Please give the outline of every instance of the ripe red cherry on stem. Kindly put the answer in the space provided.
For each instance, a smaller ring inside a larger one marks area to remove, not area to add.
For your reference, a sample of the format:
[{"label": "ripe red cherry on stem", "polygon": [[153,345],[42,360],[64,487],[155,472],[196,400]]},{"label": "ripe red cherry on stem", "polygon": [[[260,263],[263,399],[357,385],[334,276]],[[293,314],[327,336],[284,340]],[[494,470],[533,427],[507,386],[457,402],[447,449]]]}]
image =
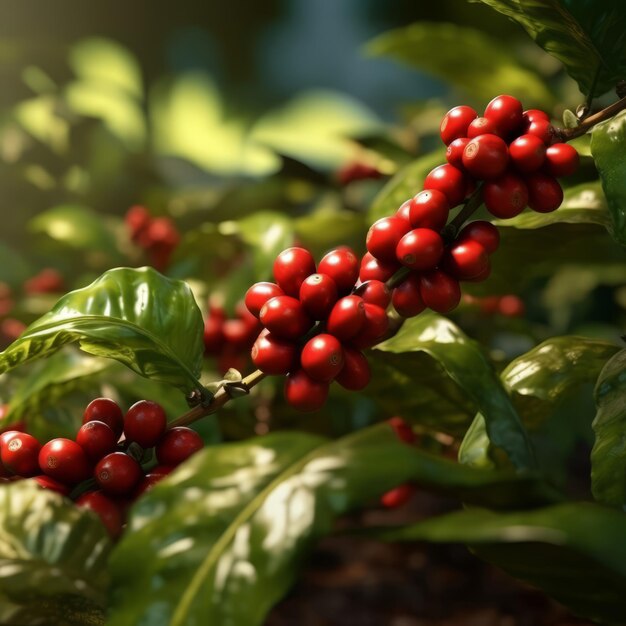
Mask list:
[{"label": "ripe red cherry on stem", "polygon": [[157,403],[147,400],[140,400],[131,406],[124,417],[124,432],[127,440],[134,442],[144,448],[150,448],[154,446],[165,431],[167,424],[167,418],[164,409]]},{"label": "ripe red cherry on stem", "polygon": [[40,473],[38,459],[39,452],[41,448],[40,443],[32,436],[26,433],[16,431],[12,435],[10,431],[2,436],[2,444],[0,447],[0,459],[5,469],[18,476],[25,477],[31,477]]},{"label": "ripe red cherry on stem", "polygon": [[477,117],[469,126],[467,132],[468,138],[472,139],[483,134],[491,134],[500,135],[500,130],[494,121],[485,117]]},{"label": "ripe red cherry on stem", "polygon": [[367,233],[366,244],[368,252],[378,260],[389,262],[396,262],[395,252],[397,244],[410,228],[409,224],[403,219],[395,216],[393,217],[381,218],[372,225]]},{"label": "ripe red cherry on stem", "polygon": [[32,480],[36,482],[38,486],[42,488],[47,490],[54,491],[64,496],[69,496],[71,489],[68,485],[61,482],[49,476],[45,475],[39,475],[32,478]]},{"label": "ripe red cherry on stem", "polygon": [[557,209],[561,205],[563,198],[563,191],[558,181],[553,177],[549,175],[538,172],[527,176],[526,181],[528,189],[528,204],[532,210],[543,213],[551,212]]},{"label": "ripe red cherry on stem", "polygon": [[115,538],[121,534],[123,521],[120,509],[116,503],[105,495],[100,491],[93,491],[82,494],[76,501],[77,506],[88,509],[97,514],[110,535]]},{"label": "ripe red cherry on stem", "polygon": [[336,377],[336,382],[346,389],[353,391],[358,391],[363,389],[369,384],[371,377],[371,371],[366,357],[358,350],[344,345],[344,366],[340,373]]},{"label": "ripe red cherry on stem", "polygon": [[107,455],[100,460],[95,467],[94,476],[99,486],[105,493],[115,495],[122,495],[130,493],[141,478],[142,472],[140,465],[135,459],[122,452],[114,452]]},{"label": "ripe red cherry on stem", "polygon": [[263,325],[275,336],[285,339],[295,339],[303,335],[308,331],[312,324],[311,320],[306,313],[300,301],[295,298],[288,296],[279,296],[269,300],[262,308],[260,314],[260,319]]},{"label": "ripe red cherry on stem", "polygon": [[[377,280],[384,282],[390,279],[397,270],[401,267],[394,255],[394,260],[389,262],[385,261],[380,261],[368,252],[363,257],[360,268],[359,279],[364,282],[371,280]],[[407,225],[407,232],[411,226]]]},{"label": "ripe red cherry on stem", "polygon": [[502,134],[506,135],[515,131],[522,125],[523,119],[523,110],[521,102],[515,98],[509,95],[500,95],[491,100],[485,110],[485,117],[494,122]]},{"label": "ripe red cherry on stem", "polygon": [[399,507],[405,504],[409,501],[416,491],[416,486],[407,483],[394,488],[382,495],[380,501],[385,508],[394,509]]},{"label": "ripe red cherry on stem", "polygon": [[282,289],[277,284],[269,282],[258,282],[251,286],[246,293],[245,298],[245,304],[250,313],[258,318],[261,309],[268,300],[274,297],[285,295]]},{"label": "ripe red cherry on stem", "polygon": [[447,273],[455,278],[462,280],[472,279],[482,274],[489,265],[488,255],[484,247],[474,240],[467,240],[462,242],[458,242],[452,245],[446,254],[443,267]]},{"label": "ripe red cherry on stem", "polygon": [[554,129],[548,120],[537,118],[529,123],[525,128],[525,134],[536,136],[545,144],[549,146],[552,142],[554,137]]},{"label": "ripe red cherry on stem", "polygon": [[426,270],[434,268],[438,263],[442,256],[444,249],[443,241],[440,235],[433,230],[424,228],[419,228],[411,231],[404,236],[397,245],[396,252],[397,259],[405,266],[417,270]]},{"label": "ripe red cherry on stem", "polygon": [[115,450],[116,444],[118,438],[108,425],[103,422],[93,420],[82,425],[77,434],[76,439],[76,443],[83,449],[90,460],[95,462],[107,454]]},{"label": "ripe red cherry on stem", "polygon": [[64,438],[58,438],[48,441],[41,449],[38,456],[38,462],[42,472],[47,475],[66,484],[76,484],[88,478],[90,473],[90,463],[84,450],[77,442]]},{"label": "ripe red cherry on stem", "polygon": [[477,220],[466,225],[460,232],[457,239],[460,242],[471,240],[478,242],[489,254],[495,253],[499,246],[500,236],[497,227],[487,221]]},{"label": "ripe red cherry on stem", "polygon": [[396,213],[395,216],[403,219],[408,222],[410,221],[410,217],[411,199],[404,202],[399,208]]},{"label": "ripe red cherry on stem", "polygon": [[420,286],[421,280],[419,274],[411,273],[402,283],[393,289],[392,296],[392,304],[397,313],[403,317],[408,318],[416,316],[423,311],[426,307],[420,293]]},{"label": "ripe red cherry on stem", "polygon": [[333,279],[339,292],[342,293],[349,292],[354,286],[358,278],[359,272],[359,259],[351,249],[347,247],[341,247],[331,251],[324,256],[318,265],[318,273],[326,275]]},{"label": "ripe red cherry on stem", "polygon": [[340,299],[334,306],[328,318],[327,325],[328,333],[342,340],[348,340],[355,336],[363,327],[365,323],[365,304],[361,297],[355,295],[351,295]]},{"label": "ripe red cherry on stem", "polygon": [[263,331],[256,340],[251,350],[251,357],[255,366],[266,374],[275,375],[283,375],[288,373],[292,369],[296,356],[296,346],[294,343],[275,337],[267,331]]},{"label": "ripe red cherry on stem", "polygon": [[203,448],[204,444],[199,434],[187,427],[177,427],[167,430],[157,445],[155,450],[157,459],[160,464],[174,467],[180,464],[189,458],[198,451]]},{"label": "ripe red cherry on stem", "polygon": [[312,338],[304,345],[300,357],[301,365],[306,374],[314,380],[321,382],[329,382],[334,379],[341,369],[344,363],[343,350],[341,344],[337,338],[332,335],[326,333],[322,333]]},{"label": "ripe red cherry on stem", "polygon": [[279,286],[286,295],[297,297],[302,283],[308,276],[316,271],[314,258],[308,250],[298,247],[292,247],[281,252],[276,259],[273,266],[274,277]]},{"label": "ripe red cherry on stem", "polygon": [[516,175],[509,172],[500,178],[495,180],[486,182],[483,187],[483,197],[485,205],[489,212],[493,215],[500,218],[505,219],[514,217],[523,211],[527,204],[529,199],[527,186],[523,179]]},{"label": "ripe red cherry on stem", "polygon": [[461,296],[461,291],[458,281],[441,270],[435,270],[421,275],[420,289],[420,293],[425,305],[436,312],[444,314],[449,312],[458,306]]},{"label": "ripe red cherry on stem", "polygon": [[358,287],[358,294],[366,304],[374,304],[385,310],[391,301],[391,292],[384,282],[377,280],[369,280]]},{"label": "ripe red cherry on stem", "polygon": [[457,138],[466,136],[469,124],[477,117],[477,113],[470,106],[461,105],[454,108],[447,112],[441,123],[440,130],[441,138],[444,144],[448,145]]},{"label": "ripe red cherry on stem", "polygon": [[306,312],[313,320],[325,320],[338,298],[338,290],[335,282],[330,276],[320,273],[309,275],[301,285],[299,296],[300,300]]},{"label": "ripe red cherry on stem", "polygon": [[506,143],[498,136],[491,134],[483,134],[472,139],[467,143],[462,156],[463,167],[473,176],[480,179],[491,179],[500,176],[506,169],[508,162],[508,149]]},{"label": "ripe red cherry on stem", "polygon": [[366,318],[364,326],[360,332],[350,340],[352,346],[361,349],[372,347],[381,341],[387,332],[389,327],[389,320],[385,309],[373,304],[365,303],[365,314]]},{"label": "ripe red cherry on stem", "polygon": [[442,192],[446,197],[449,203],[450,207],[455,207],[463,201],[466,195],[467,187],[467,177],[457,168],[449,164],[444,164],[433,169],[426,177],[424,184],[424,189],[429,190],[436,190]]},{"label": "ripe red cherry on stem", "polygon": [[328,396],[329,388],[329,383],[314,380],[300,369],[290,373],[285,380],[284,390],[285,398],[290,405],[300,411],[307,412],[315,411],[321,409],[325,403]]},{"label": "ripe red cherry on stem", "polygon": [[524,134],[513,141],[509,146],[509,154],[512,163],[517,170],[523,173],[529,173],[537,170],[543,165],[546,155],[546,149],[545,144],[538,136],[530,134]]},{"label": "ripe red cherry on stem", "polygon": [[555,177],[564,177],[569,176],[575,173],[579,164],[579,157],[578,153],[573,147],[568,144],[562,143],[557,143],[547,148],[546,155],[546,169],[547,173]]},{"label": "ripe red cherry on stem", "polygon": [[448,217],[450,206],[446,195],[442,192],[436,189],[427,189],[417,194],[410,202],[410,220],[412,228],[429,228],[436,231],[441,231],[446,224]]},{"label": "ripe red cherry on stem", "polygon": [[411,444],[416,441],[416,436],[410,425],[403,419],[399,417],[393,417],[388,420],[388,422],[399,440],[405,443]]},{"label": "ripe red cherry on stem", "polygon": [[84,412],[83,420],[83,424],[93,420],[102,421],[108,425],[119,438],[123,430],[123,414],[119,406],[112,399],[106,398],[96,398],[89,403]]},{"label": "ripe red cherry on stem", "polygon": [[449,144],[446,151],[446,160],[452,165],[458,168],[463,168],[463,161],[462,159],[464,150],[470,139],[467,137],[459,137]]},{"label": "ripe red cherry on stem", "polygon": [[523,122],[527,125],[533,121],[541,119],[549,122],[550,118],[548,114],[541,110],[535,109],[531,109],[523,112]]}]

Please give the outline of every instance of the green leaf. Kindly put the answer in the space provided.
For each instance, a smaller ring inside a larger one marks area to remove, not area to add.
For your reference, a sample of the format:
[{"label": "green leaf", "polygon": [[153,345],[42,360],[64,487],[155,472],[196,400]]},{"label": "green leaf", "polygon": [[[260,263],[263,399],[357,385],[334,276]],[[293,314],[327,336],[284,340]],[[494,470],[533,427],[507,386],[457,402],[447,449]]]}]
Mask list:
[{"label": "green leaf", "polygon": [[71,292],[60,299],[51,311],[30,325],[18,339],[0,354],[0,371],[5,372],[19,365],[50,355],[64,345],[77,342],[80,348],[89,354],[116,359],[143,376],[173,385],[187,392],[199,387],[198,377],[202,366],[203,344],[202,340],[203,326],[201,313],[188,286],[183,282],[166,278],[151,268],[132,269],[118,268],[106,272],[87,287]]},{"label": "green leaf", "polygon": [[239,443],[213,447],[198,454],[154,488],[133,507],[128,531],[110,558],[113,581],[111,626],[223,624],[234,626],[256,626],[262,624],[267,610],[289,587],[306,552],[317,538],[331,531],[334,518],[379,496],[390,488],[413,478],[426,486],[485,502],[502,501],[504,506],[521,501],[530,505],[551,500],[553,496],[532,477],[521,478],[512,472],[486,472],[463,467],[401,443],[387,424],[380,424],[335,441],[295,432],[281,432]]},{"label": "green leaf", "polygon": [[104,610],[106,589],[108,581],[107,560],[111,545],[103,526],[95,515],[77,507],[71,502],[50,491],[41,489],[31,481],[20,481],[0,488],[0,565],[2,573],[0,580],[0,624],[44,624],[54,626],[93,624],[104,624]]},{"label": "green leaf", "polygon": [[[554,99],[547,87],[535,72],[521,66],[519,61],[502,42],[478,30],[450,23],[421,22],[382,34],[369,43],[366,51],[377,56],[389,56],[440,78],[462,90],[478,102],[482,102],[486,94],[512,93],[524,101],[548,108]],[[462,57],[463,63],[458,62]]]},{"label": "green leaf", "polygon": [[599,376],[596,387],[596,396],[597,412],[593,425],[596,438],[591,456],[592,468],[592,490],[595,498],[602,503],[622,508],[626,503],[626,441],[624,437],[626,418],[626,350],[622,350],[607,363]]},{"label": "green leaf", "polygon": [[626,115],[625,111],[615,117],[593,128],[591,143],[591,151],[600,175],[602,186],[608,202],[608,208],[612,222],[614,239],[626,246]]},{"label": "green leaf", "polygon": [[[440,363],[447,373],[464,391],[485,415],[488,433],[491,440],[506,452],[514,466],[519,469],[529,469],[535,465],[533,452],[528,437],[514,408],[496,373],[476,342],[464,335],[460,329],[447,319],[434,314],[423,314],[406,322],[395,336],[376,347],[373,353],[388,352],[399,354],[418,352],[425,352]],[[421,393],[421,379],[414,377],[411,393]]]},{"label": "green leaf", "polygon": [[626,517],[623,513],[588,503],[568,503],[528,512],[500,513],[484,510],[466,510],[424,521],[403,529],[379,532],[378,536],[390,541],[425,541],[439,543],[465,543],[481,557],[500,567],[513,576],[539,588],[580,615],[602,623],[623,624],[626,607],[624,592],[626,585],[626,546],[623,540],[626,529]]},{"label": "green leaf", "polygon": [[626,29],[626,15],[621,4],[612,0],[548,0],[541,2],[534,0],[481,0],[486,4],[520,23],[539,46],[562,62],[570,76],[575,79],[584,94],[601,95],[616,85],[626,74],[626,48],[624,44],[624,33]]}]

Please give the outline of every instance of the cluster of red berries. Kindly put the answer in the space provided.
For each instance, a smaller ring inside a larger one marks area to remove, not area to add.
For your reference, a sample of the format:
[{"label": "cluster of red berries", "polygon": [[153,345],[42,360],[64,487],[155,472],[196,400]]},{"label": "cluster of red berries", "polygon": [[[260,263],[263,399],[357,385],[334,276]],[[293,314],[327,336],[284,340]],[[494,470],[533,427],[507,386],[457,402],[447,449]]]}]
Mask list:
[{"label": "cluster of red berries", "polygon": [[218,370],[223,374],[231,368],[243,370],[248,363],[250,351],[262,327],[258,319],[249,312],[244,302],[238,303],[235,308],[235,318],[228,319],[224,306],[220,302],[216,302],[214,298],[210,298],[208,304],[208,315],[205,321],[204,330],[204,341],[205,355],[215,357],[217,361]]},{"label": "cluster of red berries", "polygon": [[383,177],[383,173],[375,166],[359,161],[350,161],[341,167],[336,174],[337,180],[341,186],[345,186],[353,182],[363,180],[376,180]]},{"label": "cluster of red berries", "polygon": [[[43,445],[32,435],[16,430],[9,430],[0,435],[0,473],[5,478],[32,478],[42,487],[69,496],[77,485],[93,477],[99,489],[83,492],[76,497],[76,504],[90,509],[97,513],[113,537],[121,533],[126,507],[204,445],[197,432],[185,427],[168,428],[165,412],[159,404],[146,400],[135,403],[124,415],[117,403],[107,398],[96,398],[85,408],[83,423],[74,440],[63,438],[52,439]],[[129,445],[134,443],[143,450],[154,448],[158,465],[145,472],[136,457],[130,453]]]},{"label": "cluster of red berries", "polygon": [[169,265],[172,254],[180,240],[180,235],[175,225],[170,218],[166,217],[153,218],[145,207],[140,205],[135,205],[128,210],[125,217],[125,221],[130,233],[132,241],[147,252],[152,266],[160,271],[164,271]]},{"label": "cluster of red berries", "polygon": [[306,249],[294,247],[280,252],[273,266],[275,283],[267,282],[256,283],[248,291],[245,298],[246,307],[260,322],[264,328],[253,345],[252,360],[258,369],[270,375],[286,375],[285,396],[290,405],[300,410],[309,411],[321,408],[327,397],[330,383],[334,380],[346,389],[359,390],[369,384],[370,368],[362,350],[378,343],[387,332],[389,323],[386,310],[390,300],[389,290],[381,281],[371,280],[354,291],[359,275],[359,259],[347,246],[334,249],[324,256],[316,267],[314,258]]}]

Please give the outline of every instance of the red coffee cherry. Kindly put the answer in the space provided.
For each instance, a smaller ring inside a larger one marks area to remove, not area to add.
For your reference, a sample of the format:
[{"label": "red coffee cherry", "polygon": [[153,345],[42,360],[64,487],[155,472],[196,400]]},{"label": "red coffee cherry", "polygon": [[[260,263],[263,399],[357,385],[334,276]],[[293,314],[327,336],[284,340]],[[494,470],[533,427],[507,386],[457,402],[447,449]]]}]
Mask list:
[{"label": "red coffee cherry", "polygon": [[525,306],[523,301],[516,295],[507,295],[501,297],[498,302],[497,309],[500,314],[507,317],[522,317],[525,313]]},{"label": "red coffee cherry", "polygon": [[311,339],[304,345],[300,357],[302,368],[307,375],[314,380],[321,382],[329,382],[333,380],[342,368],[344,363],[343,350],[340,342],[332,335],[323,333]]},{"label": "red coffee cherry", "polygon": [[529,123],[525,128],[525,134],[537,136],[544,144],[549,146],[552,142],[554,138],[554,129],[548,120],[537,118]]},{"label": "red coffee cherry", "polygon": [[482,272],[471,278],[463,279],[469,282],[476,282],[474,283],[482,282],[490,277],[491,271],[491,265],[489,259],[487,259],[486,267]]},{"label": "red coffee cherry", "polygon": [[509,154],[512,163],[517,170],[523,173],[529,173],[537,170],[544,164],[546,153],[546,148],[544,143],[538,136],[530,134],[524,134],[513,141],[509,146]]},{"label": "red coffee cherry", "polygon": [[506,143],[498,136],[491,134],[486,134],[475,137],[468,142],[464,150],[462,158],[463,165],[468,172],[473,176],[480,179],[493,179],[503,174],[506,169],[508,162],[508,149]]},{"label": "red coffee cherry", "polygon": [[282,289],[274,283],[268,282],[258,282],[251,286],[248,290],[245,296],[245,305],[252,315],[254,315],[258,319],[261,309],[268,300],[274,297],[285,295]]},{"label": "red coffee cherry", "polygon": [[118,438],[108,425],[103,422],[94,420],[82,425],[77,434],[76,439],[76,443],[83,449],[90,460],[95,462],[107,454],[114,451]]},{"label": "red coffee cherry", "polygon": [[450,275],[460,280],[465,280],[472,279],[482,274],[489,265],[489,260],[486,250],[477,242],[473,240],[465,240],[467,241],[454,243],[447,252],[443,266],[444,270]]},{"label": "red coffee cherry", "polygon": [[157,403],[147,400],[140,400],[131,406],[124,417],[124,432],[127,440],[134,442],[144,448],[149,448],[153,447],[164,433],[167,425],[167,418],[164,409]]},{"label": "red coffee cherry", "polygon": [[492,120],[485,117],[478,117],[468,126],[467,136],[471,139],[484,134],[489,134],[500,135],[501,133],[496,123]]},{"label": "red coffee cherry", "polygon": [[358,391],[363,389],[369,384],[371,377],[371,371],[366,357],[358,350],[344,345],[344,367],[334,380],[347,390]]},{"label": "red coffee cherry", "polygon": [[38,462],[42,472],[51,477],[64,483],[72,485],[81,482],[89,477],[91,467],[85,451],[79,444],[71,440],[63,438],[49,440],[41,449],[38,456]]},{"label": "red coffee cherry", "polygon": [[288,373],[292,368],[296,358],[296,346],[294,343],[279,339],[266,331],[262,331],[253,346],[251,352],[251,357],[255,366],[266,374],[275,375],[283,375]]},{"label": "red coffee cherry", "polygon": [[114,452],[107,455],[100,460],[95,467],[94,476],[99,486],[105,493],[113,495],[120,495],[129,494],[134,488],[142,476],[142,471],[138,462],[133,458],[122,452]]},{"label": "red coffee cherry", "polygon": [[550,118],[548,114],[541,110],[535,109],[531,109],[523,112],[523,121],[525,125],[527,125],[534,121],[539,120],[544,120],[549,122]]},{"label": "red coffee cherry", "polygon": [[464,150],[470,139],[467,137],[461,137],[456,139],[448,145],[446,152],[446,159],[448,163],[460,169],[463,167],[463,163],[462,158]]},{"label": "red coffee cherry", "polygon": [[388,420],[388,422],[398,439],[403,442],[409,444],[413,444],[416,440],[416,436],[412,428],[406,421],[399,417],[393,417]]},{"label": "red coffee cherry", "polygon": [[373,304],[365,303],[365,312],[366,318],[364,326],[360,332],[350,340],[351,346],[361,349],[372,347],[381,341],[387,332],[389,327],[389,320],[385,309]]},{"label": "red coffee cherry", "polygon": [[314,380],[301,369],[294,372],[289,373],[285,380],[284,391],[285,398],[290,405],[296,409],[303,412],[309,412],[318,410],[322,408],[327,400],[329,389],[329,383]]},{"label": "red coffee cherry", "polygon": [[45,475],[39,475],[32,478],[32,480],[36,482],[40,488],[56,492],[64,496],[69,496],[71,489],[69,486],[49,476]]},{"label": "red coffee cherry", "polygon": [[76,501],[77,506],[88,509],[97,514],[111,537],[116,538],[121,534],[123,522],[121,511],[117,504],[100,491],[93,491],[82,494]]},{"label": "red coffee cherry", "polygon": [[467,130],[470,123],[477,117],[477,113],[469,106],[462,105],[453,108],[445,115],[441,123],[440,130],[441,138],[444,144],[448,145],[457,138],[467,136]]},{"label": "red coffee cherry", "polygon": [[299,296],[300,300],[306,312],[313,320],[321,320],[326,319],[338,298],[338,290],[335,282],[330,276],[320,273],[309,275],[301,285]]},{"label": "red coffee cherry", "polygon": [[[371,280],[378,280],[385,283],[401,267],[394,255],[394,260],[389,262],[385,261],[380,261],[368,252],[363,257],[360,268],[359,279],[364,282]],[[407,232],[411,227],[407,225]]]},{"label": "red coffee cherry", "polygon": [[410,212],[411,204],[412,200],[410,199],[404,202],[399,208],[396,213],[395,216],[400,218],[408,222],[410,221]]},{"label": "red coffee cherry", "polygon": [[396,262],[395,252],[397,244],[410,228],[408,223],[403,219],[394,216],[380,219],[371,226],[367,234],[366,245],[369,253],[379,260],[390,262]]},{"label": "red coffee cherry", "polygon": [[528,204],[532,210],[543,213],[551,212],[557,209],[561,205],[563,198],[563,191],[559,183],[554,177],[538,172],[527,176],[526,181],[528,189]]},{"label": "red coffee cherry", "polygon": [[483,195],[485,206],[492,215],[503,219],[512,218],[522,212],[528,203],[528,189],[526,183],[517,175],[511,173],[507,173],[499,179],[485,182],[483,189]]},{"label": "red coffee cherry", "polygon": [[411,231],[404,236],[397,245],[396,252],[397,258],[404,266],[417,270],[426,270],[434,268],[442,257],[444,249],[443,241],[440,235],[432,229],[420,228]]},{"label": "red coffee cherry", "polygon": [[130,231],[131,239],[136,240],[140,232],[145,230],[149,225],[152,219],[150,214],[144,206],[136,205],[129,208],[124,218],[125,223],[129,230]]},{"label": "red coffee cherry", "polygon": [[205,446],[199,434],[187,427],[175,427],[167,431],[163,436],[157,445],[155,450],[157,459],[160,464],[170,466],[177,466],[186,460]]},{"label": "red coffee cherry", "polygon": [[292,247],[283,251],[277,256],[273,267],[274,277],[278,285],[284,293],[290,296],[297,297],[302,283],[309,275],[315,273],[315,262],[310,252],[304,248]]},{"label": "red coffee cherry", "polygon": [[521,102],[515,98],[509,95],[500,95],[491,100],[485,110],[485,117],[495,123],[501,134],[506,135],[511,133],[519,129],[523,121],[523,110]]},{"label": "red coffee cherry", "polygon": [[434,270],[421,276],[420,289],[420,293],[425,305],[434,311],[443,314],[448,313],[458,306],[461,296],[461,292],[459,282],[441,270]]},{"label": "red coffee cherry", "polygon": [[489,255],[493,253],[499,248],[500,236],[497,227],[486,221],[479,220],[467,224],[460,232],[457,239],[460,243],[471,240],[478,242],[486,250]]},{"label": "red coffee cherry", "polygon": [[164,475],[156,474],[146,474],[140,481],[135,488],[132,495],[134,501],[142,496],[164,478],[166,477]]},{"label": "red coffee cherry", "polygon": [[84,412],[83,420],[83,424],[93,420],[101,421],[108,425],[119,438],[123,430],[123,415],[119,406],[112,399],[106,398],[96,398],[89,403]]},{"label": "red coffee cherry", "polygon": [[374,304],[385,310],[391,301],[391,293],[390,291],[384,282],[377,280],[370,280],[359,286],[357,294],[361,297],[366,304]]},{"label": "red coffee cherry", "polygon": [[448,217],[450,206],[446,195],[440,191],[435,189],[428,189],[417,194],[410,202],[410,221],[412,228],[429,228],[436,231],[440,231],[445,227]]},{"label": "red coffee cherry", "polygon": [[429,190],[436,190],[442,192],[446,197],[449,203],[450,207],[455,207],[463,201],[466,195],[467,185],[467,178],[459,169],[449,164],[444,164],[433,169],[426,177],[424,184],[424,189]]},{"label": "red coffee cherry", "polygon": [[365,304],[361,297],[355,295],[351,295],[340,299],[334,306],[328,318],[327,325],[328,333],[333,335],[341,340],[348,340],[355,336],[363,327],[365,323]]},{"label": "red coffee cherry", "polygon": [[205,319],[204,328],[203,341],[206,354],[213,355],[218,354],[222,347],[225,341],[223,331],[224,319],[212,316]]},{"label": "red coffee cherry", "polygon": [[245,322],[240,319],[227,319],[223,325],[223,333],[225,341],[228,347],[236,351],[244,351],[249,344],[249,327]]},{"label": "red coffee cherry", "polygon": [[402,283],[393,289],[392,296],[392,304],[397,313],[403,317],[408,318],[414,317],[423,311],[426,307],[421,296],[420,289],[421,280],[418,274],[411,273]]},{"label": "red coffee cherry", "polygon": [[358,278],[359,272],[359,259],[349,247],[340,247],[329,252],[322,258],[318,266],[318,273],[326,275],[333,279],[339,292],[342,293],[349,292],[354,286]]},{"label": "red coffee cherry", "polygon": [[2,436],[2,444],[0,447],[0,460],[5,469],[18,476],[25,477],[31,477],[40,473],[38,461],[38,457],[41,446],[39,442],[32,436],[26,433],[15,431],[12,435],[10,430]]},{"label": "red coffee cherry", "polygon": [[579,164],[579,156],[576,150],[568,144],[562,143],[557,143],[547,148],[546,155],[546,171],[551,175],[555,177],[564,177],[569,176],[575,173]]},{"label": "red coffee cherry", "polygon": [[385,508],[394,509],[406,504],[416,492],[416,486],[407,483],[390,490],[381,496],[380,502]]},{"label": "red coffee cherry", "polygon": [[279,296],[269,300],[262,308],[260,314],[260,319],[262,323],[271,333],[277,337],[285,339],[296,339],[306,333],[310,328],[312,324],[311,320],[307,315],[300,301],[290,296]]}]

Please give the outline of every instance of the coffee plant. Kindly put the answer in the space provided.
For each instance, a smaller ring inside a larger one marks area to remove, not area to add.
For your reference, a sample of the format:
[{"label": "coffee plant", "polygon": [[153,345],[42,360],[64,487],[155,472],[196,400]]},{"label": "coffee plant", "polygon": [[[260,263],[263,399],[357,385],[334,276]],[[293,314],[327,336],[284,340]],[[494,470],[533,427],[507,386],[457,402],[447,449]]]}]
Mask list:
[{"label": "coffee plant", "polygon": [[[221,123],[198,122],[197,138],[180,124],[186,102],[208,107],[216,91],[203,79],[188,76],[153,90],[161,99],[145,96],[134,60],[122,48],[104,40],[81,41],[70,56],[75,81],[49,89],[10,112],[0,142],[21,152],[9,176],[35,188],[28,228],[37,246],[30,262],[8,244],[0,248],[1,421],[0,450],[0,624],[261,625],[274,604],[292,587],[305,554],[348,512],[401,507],[420,490],[456,498],[458,510],[408,524],[354,530],[380,540],[465,543],[473,553],[562,603],[573,613],[602,624],[626,624],[626,351],[618,335],[626,317],[626,48],[626,8],[611,2],[482,0],[523,27],[539,46],[533,58],[557,58],[549,73],[520,60],[482,32],[450,24],[420,23],[377,37],[368,53],[392,57],[450,81],[464,98],[450,109],[428,102],[403,132],[378,124],[344,103],[313,100],[299,109],[313,129],[318,108],[335,106],[335,130],[316,140],[290,126],[296,113],[260,120],[247,139],[232,130],[240,159],[215,159],[202,143]],[[152,182],[131,198],[125,182],[142,168]],[[597,296],[603,325],[584,324],[587,304]],[[96,75],[109,84],[104,100],[86,98]],[[111,202],[130,209],[104,216],[91,209]],[[162,164],[173,160],[177,174],[167,181]],[[114,154],[113,165],[96,160],[102,149]],[[323,144],[339,161],[314,155]],[[588,458],[582,479],[572,466]],[[116,71],[102,77],[106,62]]]}]

